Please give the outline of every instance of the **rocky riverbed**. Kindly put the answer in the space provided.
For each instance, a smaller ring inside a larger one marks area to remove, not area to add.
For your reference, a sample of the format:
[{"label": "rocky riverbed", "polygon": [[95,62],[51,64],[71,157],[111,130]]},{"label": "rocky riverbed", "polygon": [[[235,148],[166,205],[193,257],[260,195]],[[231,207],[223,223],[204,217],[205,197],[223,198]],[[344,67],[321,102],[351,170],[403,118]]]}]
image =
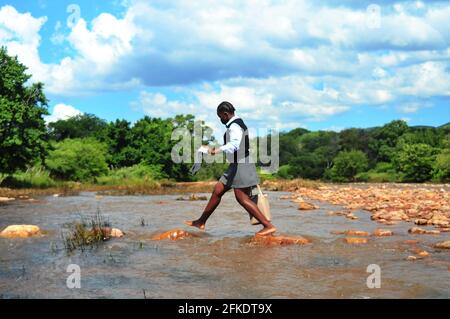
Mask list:
[{"label": "rocky riverbed", "polygon": [[[221,205],[208,224],[206,233],[183,225],[184,220],[198,217],[206,203],[202,201],[178,201],[179,195],[121,196],[100,196],[94,192],[82,192],[76,196],[52,196],[38,197],[31,201],[24,199],[9,200],[0,205],[0,230],[10,234],[20,229],[7,227],[13,225],[28,225],[27,231],[37,232],[23,238],[0,237],[0,297],[5,298],[164,298],[430,298],[450,298],[450,234],[447,230],[449,190],[444,187],[389,187],[325,185],[320,188],[298,188],[293,193],[269,192],[274,222],[279,230],[277,236],[263,239],[252,236],[259,228],[251,225],[246,214],[230,193],[225,196]],[[66,253],[60,234],[67,229],[67,225],[83,216],[95,214],[98,210],[120,235],[88,250]],[[81,289],[67,288],[68,265],[79,264],[81,271]],[[381,270],[381,289],[370,289],[367,285],[369,265],[378,265]],[[198,197],[209,195],[199,192]]]}]

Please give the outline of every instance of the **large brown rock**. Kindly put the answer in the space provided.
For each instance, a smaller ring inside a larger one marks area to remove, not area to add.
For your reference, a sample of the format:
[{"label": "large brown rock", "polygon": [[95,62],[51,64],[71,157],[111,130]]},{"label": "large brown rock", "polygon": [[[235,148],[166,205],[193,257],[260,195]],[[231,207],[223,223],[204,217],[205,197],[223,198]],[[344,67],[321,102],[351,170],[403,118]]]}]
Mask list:
[{"label": "large brown rock", "polygon": [[450,241],[446,241],[442,242],[435,244],[436,249],[437,248],[444,249],[450,249]]},{"label": "large brown rock", "polygon": [[392,236],[393,234],[394,233],[390,230],[380,229],[376,229],[373,234],[374,236],[381,237]]},{"label": "large brown rock", "polygon": [[428,252],[423,250],[424,251],[419,251],[418,254],[420,257],[428,257],[430,254]]},{"label": "large brown rock", "polygon": [[337,232],[333,232],[333,234],[341,235],[341,234],[349,236],[369,236],[370,234],[368,232],[359,230],[346,230],[348,231]]},{"label": "large brown rock", "polygon": [[270,246],[293,245],[302,245],[309,244],[310,240],[300,236],[281,236],[283,235],[277,236],[261,236],[255,235],[250,241],[251,244],[254,244],[266,246]]},{"label": "large brown rock", "polygon": [[4,197],[0,197],[0,203],[4,202],[8,202],[13,201],[16,199],[14,198]]},{"label": "large brown rock", "polygon": [[152,235],[152,240],[179,240],[192,237],[196,237],[196,236],[188,232],[181,229],[174,229],[169,231],[168,231],[161,234],[157,234],[153,236]]},{"label": "large brown rock", "polygon": [[348,237],[346,239],[345,237],[345,242],[349,244],[356,244],[354,245],[366,244],[368,241],[368,239],[366,238]]},{"label": "large brown rock", "polygon": [[440,231],[438,230],[426,230],[418,227],[414,227],[410,229],[407,231],[411,234],[425,234],[436,235],[440,234]]},{"label": "large brown rock", "polygon": [[124,233],[119,229],[115,228],[112,228],[110,234],[111,237],[114,238],[119,238],[124,237]]},{"label": "large brown rock", "polygon": [[30,225],[12,225],[10,226],[9,226],[0,233],[0,237],[9,238],[26,238],[41,235],[41,231],[39,227],[38,226]]},{"label": "large brown rock", "polygon": [[303,202],[298,202],[298,210],[306,211],[309,210],[315,210],[319,208],[313,204],[306,202],[301,201]]}]

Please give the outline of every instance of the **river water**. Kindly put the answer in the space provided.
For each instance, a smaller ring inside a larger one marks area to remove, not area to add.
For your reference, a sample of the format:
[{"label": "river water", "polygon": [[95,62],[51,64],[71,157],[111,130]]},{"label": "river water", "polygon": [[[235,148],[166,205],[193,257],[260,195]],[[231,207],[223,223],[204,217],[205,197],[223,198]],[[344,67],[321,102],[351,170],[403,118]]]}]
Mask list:
[{"label": "river water", "polygon": [[[383,238],[370,238],[368,244],[356,246],[345,243],[342,235],[335,235],[331,232],[352,229],[372,231],[381,225],[371,221],[369,212],[357,211],[358,220],[351,220],[341,216],[329,216],[328,211],[342,208],[313,200],[321,209],[311,212],[300,212],[295,203],[279,198],[289,193],[269,192],[274,222],[281,234],[305,236],[313,242],[305,246],[258,247],[248,243],[253,233],[259,230],[258,226],[251,226],[247,215],[237,203],[231,193],[225,195],[221,205],[209,221],[206,233],[195,232],[199,237],[176,241],[151,241],[151,235],[175,228],[190,229],[182,225],[183,220],[197,219],[206,203],[202,201],[188,202],[175,200],[180,195],[148,196],[111,196],[97,197],[95,193],[88,192],[68,197],[42,197],[36,202],[16,201],[0,207],[0,229],[12,224],[32,224],[40,226],[46,233],[43,237],[23,239],[0,239],[0,298],[450,298],[450,251],[434,249],[433,243],[450,239],[450,233],[438,235],[411,235],[406,232],[414,224],[408,223],[380,227],[394,230],[395,236]],[[124,238],[110,240],[91,250],[74,252],[68,255],[64,248],[61,233],[69,223],[94,214],[98,210],[115,227],[127,233]],[[81,270],[81,289],[69,289],[65,283],[69,275],[66,268],[71,264],[78,264]],[[367,266],[377,264],[381,270],[381,288],[369,289],[366,282],[368,277]],[[406,257],[414,254],[416,249],[427,250],[431,256],[415,261],[407,261]],[[411,239],[421,240],[415,245],[403,243]],[[140,225],[143,218],[145,226]]]}]

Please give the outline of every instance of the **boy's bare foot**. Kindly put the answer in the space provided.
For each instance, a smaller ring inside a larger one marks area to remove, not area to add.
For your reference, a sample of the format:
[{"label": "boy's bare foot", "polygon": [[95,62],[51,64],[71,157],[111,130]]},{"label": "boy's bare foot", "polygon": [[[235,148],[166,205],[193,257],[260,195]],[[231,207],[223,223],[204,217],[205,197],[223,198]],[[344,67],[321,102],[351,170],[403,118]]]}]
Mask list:
[{"label": "boy's bare foot", "polygon": [[276,228],[272,226],[273,227],[265,227],[260,231],[257,233],[255,234],[258,236],[267,236],[272,234],[276,232],[277,230]]},{"label": "boy's bare foot", "polygon": [[186,225],[194,227],[199,228],[199,229],[204,231],[205,229],[205,223],[204,223],[200,221],[196,220],[197,221],[185,221],[185,223]]}]

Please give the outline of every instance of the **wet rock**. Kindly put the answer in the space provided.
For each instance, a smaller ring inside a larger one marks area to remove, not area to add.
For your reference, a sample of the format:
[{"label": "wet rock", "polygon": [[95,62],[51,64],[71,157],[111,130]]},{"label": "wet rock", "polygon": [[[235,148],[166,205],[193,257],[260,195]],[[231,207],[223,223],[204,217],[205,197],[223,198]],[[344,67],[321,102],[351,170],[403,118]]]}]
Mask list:
[{"label": "wet rock", "polygon": [[411,234],[425,234],[436,235],[440,234],[440,231],[438,230],[425,230],[421,228],[417,227],[414,227],[410,229],[407,231]]},{"label": "wet rock", "polygon": [[448,270],[450,271],[450,263],[448,266]]},{"label": "wet rock", "polygon": [[179,240],[192,237],[196,237],[194,235],[188,232],[181,229],[175,229],[168,231],[161,234],[154,235],[151,240]]},{"label": "wet rock", "polygon": [[426,225],[428,224],[428,220],[426,219],[417,219],[413,222],[417,225]]},{"label": "wet rock", "polygon": [[287,195],[282,195],[284,196],[280,196],[280,200],[287,200],[291,198],[291,197]]},{"label": "wet rock", "polygon": [[359,218],[352,213],[350,213],[344,216],[349,219],[356,220]]},{"label": "wet rock", "polygon": [[450,225],[449,221],[440,219],[433,219],[428,222],[428,224],[430,224],[436,226],[445,227]]},{"label": "wet rock", "polygon": [[409,261],[413,261],[417,260],[417,257],[413,256],[409,256],[405,259]]},{"label": "wet rock", "polygon": [[32,225],[13,225],[9,226],[0,233],[0,237],[9,238],[25,238],[30,237],[37,236],[42,234],[40,229],[38,226]]},{"label": "wet rock", "polygon": [[446,227],[442,228],[440,228],[439,231],[444,232],[450,232],[450,228]]},{"label": "wet rock", "polygon": [[435,245],[436,248],[445,249],[450,249],[450,241],[443,241],[445,242],[440,242],[436,244]]},{"label": "wet rock", "polygon": [[421,251],[417,253],[419,254],[418,255],[421,257],[428,257],[430,254],[426,251]]},{"label": "wet rock", "polygon": [[362,244],[366,244],[368,241],[368,239],[366,238],[348,237],[346,239],[345,237],[345,242],[349,244],[355,244],[357,245]]},{"label": "wet rock", "polygon": [[124,237],[124,233],[119,229],[115,228],[112,228],[110,234],[111,237],[114,238],[119,238]]},{"label": "wet rock", "polygon": [[284,236],[280,235],[278,236],[272,235],[274,236],[254,236],[250,241],[251,244],[256,244],[266,246],[272,246],[293,245],[303,245],[311,243],[310,240],[300,236]]},{"label": "wet rock", "polygon": [[0,203],[4,202],[8,202],[13,201],[16,199],[14,198],[4,197],[0,197]]},{"label": "wet rock", "polygon": [[390,230],[380,229],[376,229],[373,234],[375,236],[379,237],[383,237],[392,236],[393,234],[394,233]]},{"label": "wet rock", "polygon": [[307,202],[299,202],[298,205],[298,210],[306,211],[311,210],[315,210],[319,208],[315,205]]},{"label": "wet rock", "polygon": [[359,230],[346,230],[348,231],[336,232],[331,232],[334,234],[339,235],[356,236],[369,236],[370,234],[368,232]]}]

